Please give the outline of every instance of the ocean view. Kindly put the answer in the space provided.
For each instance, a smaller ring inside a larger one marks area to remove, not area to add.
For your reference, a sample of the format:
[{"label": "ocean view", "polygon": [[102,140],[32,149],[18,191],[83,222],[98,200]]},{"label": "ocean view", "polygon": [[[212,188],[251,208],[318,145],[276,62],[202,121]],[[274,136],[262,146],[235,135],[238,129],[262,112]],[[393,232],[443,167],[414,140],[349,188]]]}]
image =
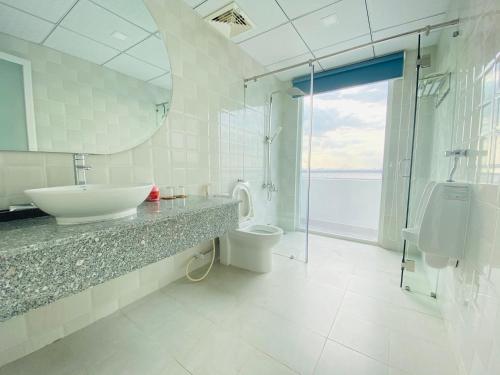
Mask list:
[{"label": "ocean view", "polygon": [[[382,180],[382,170],[349,170],[327,169],[311,169],[311,179],[336,179],[377,180]],[[307,170],[302,170],[303,177],[307,177]]]}]

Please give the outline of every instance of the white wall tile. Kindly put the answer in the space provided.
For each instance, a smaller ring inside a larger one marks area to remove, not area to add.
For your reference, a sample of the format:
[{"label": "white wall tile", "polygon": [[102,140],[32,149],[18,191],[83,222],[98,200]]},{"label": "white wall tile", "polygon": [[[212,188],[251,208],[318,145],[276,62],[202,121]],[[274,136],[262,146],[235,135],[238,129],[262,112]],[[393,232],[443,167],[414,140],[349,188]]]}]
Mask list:
[{"label": "white wall tile", "polygon": [[23,315],[11,319],[5,322],[0,324],[0,353],[12,347],[14,347],[22,343],[27,340],[28,336],[25,316]]},{"label": "white wall tile", "polygon": [[30,311],[25,314],[27,330],[29,336],[30,348],[34,351],[43,347],[64,336],[64,331],[61,325],[63,314],[63,310],[61,304],[54,303]]},{"label": "white wall tile", "polygon": [[444,315],[452,343],[466,374],[495,374],[499,371],[494,359],[500,356],[496,328],[500,303],[499,265],[500,251],[499,220],[500,206],[498,200],[499,180],[497,176],[498,161],[496,154],[497,136],[494,130],[496,125],[500,93],[500,86],[494,82],[499,73],[498,64],[500,40],[491,36],[500,33],[500,21],[497,2],[492,0],[461,0],[453,4],[461,20],[459,38],[451,38],[443,33],[437,48],[437,70],[442,71],[451,70],[457,74],[457,97],[455,106],[452,100],[436,109],[434,141],[431,165],[433,179],[444,180],[449,170],[449,164],[443,162],[442,154],[452,143],[453,147],[470,149],[469,159],[460,162],[456,175],[458,180],[472,184],[473,191],[465,258],[456,269],[448,269],[441,272],[438,295],[442,303]]},{"label": "white wall tile", "polygon": [[[88,162],[93,168],[87,173],[88,183],[132,183],[149,177],[160,185],[186,185],[187,192],[201,194],[204,185],[211,183],[213,193],[228,192],[236,180],[244,175],[255,176],[252,182],[256,197],[256,216],[269,222],[274,222],[277,202],[265,203],[261,187],[264,155],[262,145],[265,116],[262,111],[250,128],[242,118],[244,110],[243,78],[261,73],[265,70],[235,45],[218,34],[180,0],[146,0],[147,6],[151,8],[168,47],[173,76],[173,103],[164,126],[149,140],[132,150],[110,155],[89,155]],[[91,312],[87,311],[86,297],[76,297],[83,313],[78,315],[74,310],[57,310],[53,318],[67,316],[67,321],[61,318],[59,326],[53,327],[54,320],[44,314],[40,316],[31,315],[29,327],[40,333],[32,343],[27,341],[7,350],[12,354],[24,352],[24,344],[37,346],[79,329],[90,322],[110,314],[131,301],[170,281],[183,276],[187,262],[195,252],[210,249],[211,244],[205,243],[142,273],[136,272],[122,280],[114,280],[90,289]],[[71,182],[72,158],[70,154],[0,152],[0,209],[10,204],[26,202],[27,198],[22,193],[22,189]],[[37,89],[44,96],[38,103],[37,120],[44,124],[61,124],[66,111],[83,110],[74,104],[62,105],[48,99],[48,89],[52,74],[92,82],[78,97],[78,101],[92,101],[96,110],[92,115],[99,119],[95,126],[106,120],[109,110],[127,117],[127,104],[118,100],[107,100],[102,93],[104,83],[91,75],[74,77],[71,69],[60,69],[65,61],[59,52],[46,55],[43,66],[34,67],[35,74],[41,75],[42,70],[48,74]],[[219,114],[224,111],[232,118],[234,137],[227,145],[236,157],[222,173],[217,162],[219,154]],[[260,112],[266,105],[266,95],[281,84],[274,79],[259,88]],[[55,127],[61,145],[67,145],[69,136]],[[253,159],[251,166],[243,168],[244,151]],[[84,140],[96,143],[96,147],[104,147],[99,138]],[[184,139],[172,141],[174,132],[181,134]],[[227,187],[220,191],[222,174]],[[43,321],[53,330],[42,330]],[[61,91],[55,90],[50,95],[60,95]],[[0,358],[9,357],[2,351]],[[245,148],[255,143],[260,146]],[[78,124],[72,125],[78,130]],[[66,82],[68,88],[73,86]]]},{"label": "white wall tile", "polygon": [[[170,95],[169,91],[108,69],[52,49],[2,34],[0,38],[0,50],[30,60],[32,64],[35,117],[37,132],[38,148],[43,151],[51,151],[56,150],[66,152],[108,153],[113,151],[126,149],[143,141],[145,133],[152,134],[159,126],[154,104],[167,100]],[[119,52],[113,50],[108,53],[101,53],[94,60],[100,64]],[[68,40],[69,47],[85,53],[85,45],[73,40]],[[32,160],[27,156],[20,156],[19,159]]]}]

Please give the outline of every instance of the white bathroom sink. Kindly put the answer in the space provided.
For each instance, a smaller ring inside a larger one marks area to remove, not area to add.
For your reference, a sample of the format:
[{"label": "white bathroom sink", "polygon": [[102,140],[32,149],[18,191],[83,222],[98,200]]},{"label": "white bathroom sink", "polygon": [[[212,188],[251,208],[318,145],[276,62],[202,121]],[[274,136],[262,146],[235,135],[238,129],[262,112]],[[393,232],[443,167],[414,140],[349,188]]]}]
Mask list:
[{"label": "white bathroom sink", "polygon": [[108,220],[126,217],[135,214],[138,206],[146,199],[152,188],[152,184],[127,185],[106,185],[89,184],[24,190],[26,194],[38,208],[55,217],[58,224],[70,224],[85,223]]}]

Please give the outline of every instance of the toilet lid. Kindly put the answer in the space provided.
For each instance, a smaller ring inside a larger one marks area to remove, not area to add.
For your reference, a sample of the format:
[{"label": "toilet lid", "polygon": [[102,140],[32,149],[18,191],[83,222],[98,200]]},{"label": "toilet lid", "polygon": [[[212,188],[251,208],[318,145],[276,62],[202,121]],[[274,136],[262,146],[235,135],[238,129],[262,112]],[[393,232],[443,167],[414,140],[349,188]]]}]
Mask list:
[{"label": "toilet lid", "polygon": [[253,205],[251,193],[249,188],[249,184],[246,182],[238,182],[233,189],[232,195],[234,199],[240,200],[239,209],[239,219],[240,223],[249,220],[253,217]]}]

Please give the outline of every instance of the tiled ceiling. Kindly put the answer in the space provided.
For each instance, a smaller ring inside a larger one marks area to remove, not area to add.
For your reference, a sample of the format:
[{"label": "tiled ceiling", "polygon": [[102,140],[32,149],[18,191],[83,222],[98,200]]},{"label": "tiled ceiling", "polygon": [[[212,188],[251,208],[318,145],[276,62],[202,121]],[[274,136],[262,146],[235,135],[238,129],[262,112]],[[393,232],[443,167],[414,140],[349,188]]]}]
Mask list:
[{"label": "tiled ceiling", "polygon": [[170,88],[171,83],[169,59],[164,45],[157,31],[156,25],[142,0],[52,0],[48,1],[32,0],[0,0],[0,31],[92,62],[165,88]]},{"label": "tiled ceiling", "polygon": [[[431,24],[442,22],[450,19],[448,12],[451,0],[280,0],[236,0],[235,2],[252,21],[255,27],[231,39],[268,69],[272,70],[281,68],[362,44]],[[412,36],[361,49],[320,61],[317,69],[323,70],[405,49],[416,49],[416,37]],[[185,0],[200,16],[205,17],[233,1],[227,0]],[[281,79],[288,79],[307,73],[307,66],[278,74]],[[432,33],[428,37],[424,37],[422,46],[434,45],[438,39],[438,33]]]}]

